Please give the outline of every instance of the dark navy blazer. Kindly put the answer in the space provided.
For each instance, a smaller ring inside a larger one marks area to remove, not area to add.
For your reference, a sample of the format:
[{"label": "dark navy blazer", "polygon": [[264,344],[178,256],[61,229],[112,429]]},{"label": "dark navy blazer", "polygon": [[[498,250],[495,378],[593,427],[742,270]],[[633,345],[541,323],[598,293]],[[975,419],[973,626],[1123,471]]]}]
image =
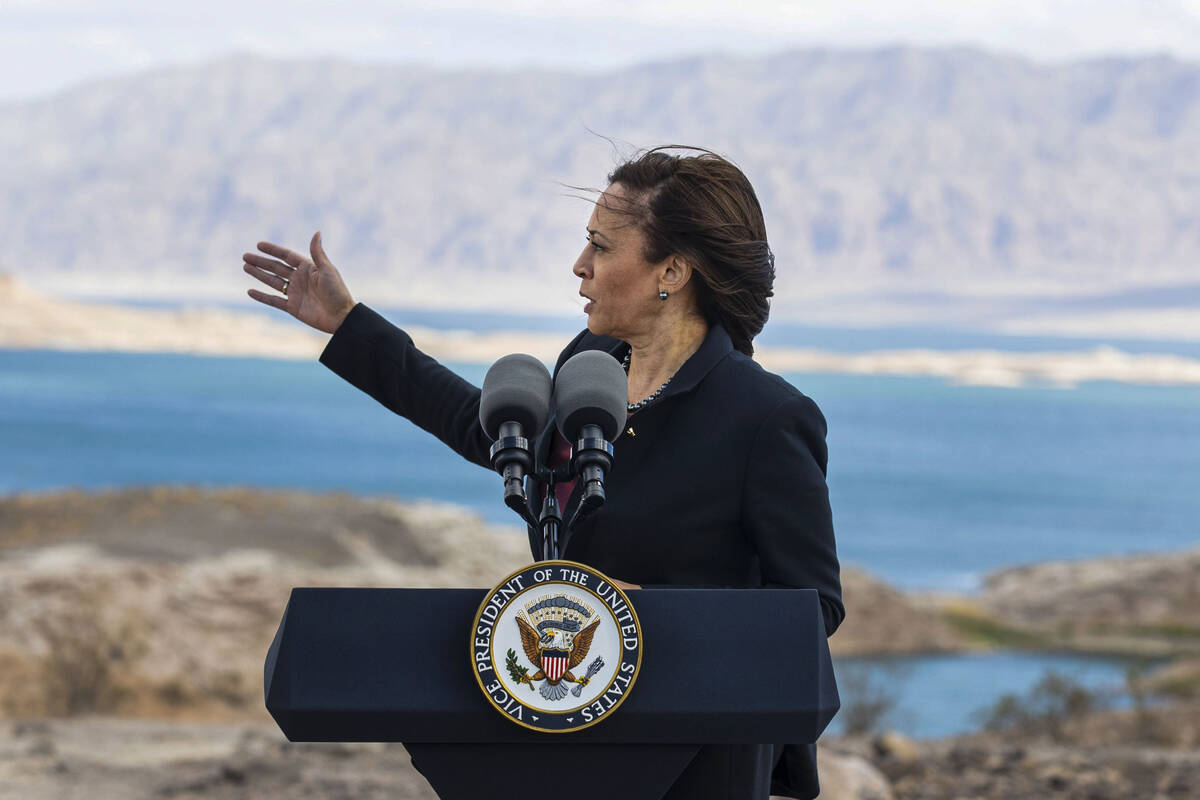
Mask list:
[{"label": "dark navy blazer", "polygon": [[[614,464],[607,477],[607,502],[564,539],[561,557],[587,564],[617,579],[645,585],[815,588],[819,593],[827,635],[832,635],[845,615],[826,479],[826,421],[814,401],[734,348],[726,331],[716,324],[656,401],[633,414],[614,446]],[[480,390],[417,349],[408,335],[364,305],[357,304],[319,357],[322,363],[396,413],[404,416],[474,463],[490,469],[489,441],[478,422]],[[773,792],[800,797],[816,797],[815,746],[789,747],[775,769]],[[561,353],[555,372],[572,354],[598,348],[622,359],[629,345],[583,331]],[[535,442],[539,462],[545,464],[553,439],[553,419]],[[533,558],[541,557],[541,540],[530,530]],[[577,487],[562,514],[568,520],[578,501]],[[541,496],[541,487],[530,479],[530,501]]]}]

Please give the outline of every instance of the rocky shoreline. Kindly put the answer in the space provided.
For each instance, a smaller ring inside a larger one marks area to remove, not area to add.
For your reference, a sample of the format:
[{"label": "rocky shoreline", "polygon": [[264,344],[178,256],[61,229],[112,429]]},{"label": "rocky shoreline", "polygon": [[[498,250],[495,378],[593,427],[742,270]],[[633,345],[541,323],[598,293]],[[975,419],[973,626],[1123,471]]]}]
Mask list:
[{"label": "rocky shoreline", "polygon": [[[261,708],[261,660],[292,585],[387,586],[485,586],[529,560],[523,531],[488,525],[460,508],[296,491],[159,486],[100,492],[66,491],[0,497],[0,796],[40,798],[303,796],[305,780],[319,781],[324,797],[431,797],[400,748],[377,746],[293,746],[284,742]],[[835,656],[948,652],[1001,647],[1151,654],[1168,660],[1165,667],[1141,679],[1141,690],[1173,701],[1128,712],[1082,713],[1048,739],[1043,731],[982,734],[936,742],[911,742],[897,735],[822,740],[822,773],[827,797],[1040,797],[1051,788],[1061,797],[1175,797],[1173,780],[1200,786],[1200,638],[1193,621],[1200,618],[1200,549],[1182,553],[1024,566],[992,573],[977,596],[908,595],[849,565],[842,572],[848,620],[830,641]],[[103,744],[123,737],[133,742],[125,762],[102,753]],[[1091,777],[1101,765],[1113,774],[1098,785]],[[1155,792],[1141,794],[1153,772]],[[1105,787],[1127,787],[1128,794],[1107,793]]]},{"label": "rocky shoreline", "polygon": [[[295,585],[485,586],[529,561],[525,536],[517,527],[487,525],[465,509],[435,504],[402,505],[390,499],[248,488],[204,489],[182,486],[158,486],[102,492],[68,491],[18,494],[0,498],[0,654],[29,647],[34,639],[25,623],[37,609],[65,603],[64,597],[111,593],[104,604],[114,616],[118,607],[145,608],[151,595],[160,610],[208,606],[212,631],[256,627],[260,636],[272,630],[289,588]],[[1003,569],[990,574],[978,594],[906,594],[853,565],[842,566],[847,621],[829,642],[836,657],[960,652],[1010,647],[1172,659],[1172,682],[1186,691],[1183,666],[1200,656],[1200,550],[1175,553],[1047,563]],[[223,602],[236,608],[241,621],[221,619]],[[262,608],[259,618],[246,616],[246,607]],[[186,622],[180,619],[162,625],[172,629]]]},{"label": "rocky shoreline", "polygon": [[[6,275],[0,273],[0,349],[46,349],[70,351],[164,352],[206,356],[315,360],[329,339],[281,313],[254,313],[254,301],[246,298],[246,312],[201,306],[176,309],[149,309],[58,299],[37,292]],[[772,371],[868,375],[927,376],[962,385],[1016,387],[1033,384],[1069,388],[1086,381],[1109,381],[1153,385],[1200,385],[1200,360],[1167,354],[1130,354],[1106,346],[1083,351],[1023,353],[996,350],[950,351],[914,349],[848,353],[793,347],[759,348],[755,358]],[[507,353],[525,352],[552,363],[567,338],[558,334],[506,331],[484,333],[436,330],[406,325],[406,329],[421,348],[434,357],[459,363],[489,364]]]}]

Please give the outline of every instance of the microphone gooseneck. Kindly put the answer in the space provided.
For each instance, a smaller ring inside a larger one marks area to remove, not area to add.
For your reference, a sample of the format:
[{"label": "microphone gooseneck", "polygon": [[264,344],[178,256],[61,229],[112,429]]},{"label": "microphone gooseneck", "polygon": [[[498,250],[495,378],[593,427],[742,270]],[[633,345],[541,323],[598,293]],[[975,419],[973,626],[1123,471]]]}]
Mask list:
[{"label": "microphone gooseneck", "polygon": [[528,439],[522,435],[522,427],[520,423],[510,421],[500,424],[497,438],[490,449],[490,454],[493,466],[501,475],[504,481],[504,502],[524,517],[528,515],[527,497],[524,488],[524,476],[533,470],[533,460]]},{"label": "microphone gooseneck", "polygon": [[579,506],[571,521],[571,527],[586,515],[599,508],[606,501],[605,478],[613,462],[613,445],[604,438],[602,428],[597,425],[584,425],[574,449],[573,466],[581,482],[581,493]]}]

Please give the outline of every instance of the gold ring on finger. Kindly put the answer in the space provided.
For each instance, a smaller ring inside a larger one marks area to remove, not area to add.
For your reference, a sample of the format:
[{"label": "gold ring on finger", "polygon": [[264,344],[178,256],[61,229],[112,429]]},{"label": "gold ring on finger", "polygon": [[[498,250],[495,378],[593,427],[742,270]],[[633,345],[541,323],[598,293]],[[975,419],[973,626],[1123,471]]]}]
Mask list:
[{"label": "gold ring on finger", "polygon": [[290,282],[284,278],[282,288],[281,286],[281,291],[284,296],[287,296]]}]

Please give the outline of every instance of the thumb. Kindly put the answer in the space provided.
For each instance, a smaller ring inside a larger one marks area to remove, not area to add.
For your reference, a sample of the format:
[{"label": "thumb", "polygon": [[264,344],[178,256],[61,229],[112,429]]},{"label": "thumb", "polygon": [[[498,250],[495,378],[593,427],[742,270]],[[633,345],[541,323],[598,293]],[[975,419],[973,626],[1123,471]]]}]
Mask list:
[{"label": "thumb", "polygon": [[323,248],[320,230],[314,234],[310,244],[310,253],[314,263],[323,268],[331,268],[332,266]]}]

